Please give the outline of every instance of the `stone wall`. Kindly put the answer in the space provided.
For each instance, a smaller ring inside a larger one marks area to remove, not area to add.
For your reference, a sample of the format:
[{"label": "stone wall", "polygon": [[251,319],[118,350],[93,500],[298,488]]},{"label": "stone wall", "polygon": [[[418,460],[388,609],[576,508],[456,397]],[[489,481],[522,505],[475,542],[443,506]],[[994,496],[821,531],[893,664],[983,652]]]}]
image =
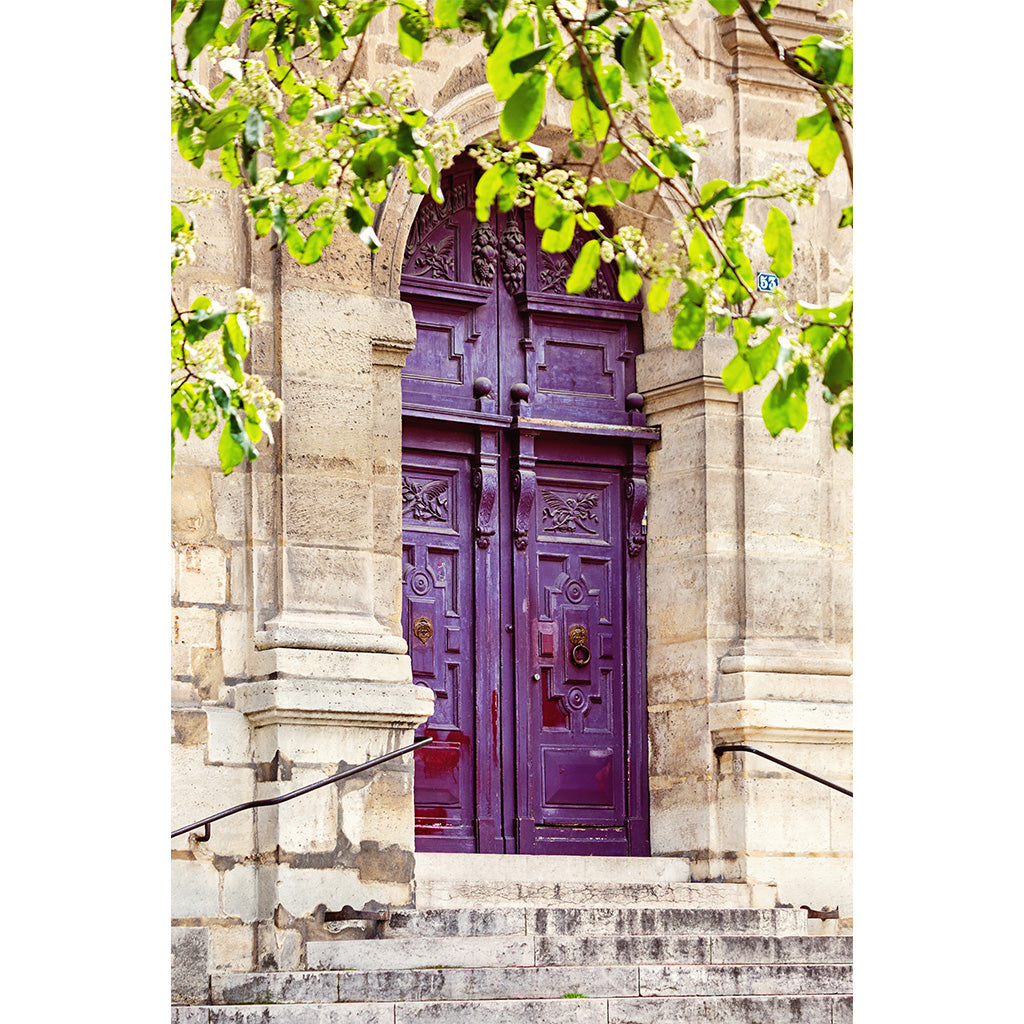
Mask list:
[{"label": "stone wall", "polygon": [[[377,218],[383,248],[373,257],[341,231],[321,262],[305,269],[251,238],[237,196],[175,155],[173,197],[195,187],[214,190],[214,205],[197,209],[198,260],[176,277],[180,299],[204,292],[230,304],[235,287],[250,286],[263,303],[267,321],[254,330],[252,367],[283,397],[285,414],[257,462],[221,477],[214,438],[181,447],[173,480],[172,737],[172,825],[176,827],[232,805],[285,792],[411,741],[413,728],[431,714],[433,695],[413,685],[401,629],[401,366],[416,337],[410,309],[397,298],[402,255],[418,199],[398,184]],[[638,385],[663,438],[651,453],[648,523],[648,683],[653,853],[688,856],[697,878],[778,882],[783,901],[850,908],[850,800],[747,754],[712,755],[717,742],[750,743],[843,784],[851,776],[850,456],[830,449],[826,408],[811,395],[811,417],[803,432],[770,439],[760,419],[761,394],[729,395],[718,377],[732,350],[731,339],[710,337],[688,354],[670,348],[671,315],[645,316],[645,352],[637,361]],[[412,763],[405,759],[284,806],[250,811],[215,824],[205,844],[185,836],[172,841],[173,922],[183,965],[205,962],[211,970],[300,964],[303,938],[322,926],[322,910],[370,902],[409,905],[414,895]],[[695,6],[678,24],[713,63],[699,60],[666,29],[688,80],[673,97],[683,120],[700,120],[711,138],[700,172],[706,177],[752,175],[783,161],[800,163],[804,144],[781,141],[795,117],[815,109],[809,90],[784,86],[754,38]],[[497,126],[478,41],[457,37],[450,46],[434,44],[410,71],[422,103],[458,123],[465,145]],[[841,168],[795,229],[795,285],[819,302],[835,299],[850,283],[849,243],[831,229],[848,198]],[[823,24],[812,0],[778,5],[797,38]],[[368,78],[408,64],[382,35],[367,57]],[[548,122],[549,142],[559,144],[568,107],[556,98]],[[183,967],[178,986],[187,996],[196,976]]]}]

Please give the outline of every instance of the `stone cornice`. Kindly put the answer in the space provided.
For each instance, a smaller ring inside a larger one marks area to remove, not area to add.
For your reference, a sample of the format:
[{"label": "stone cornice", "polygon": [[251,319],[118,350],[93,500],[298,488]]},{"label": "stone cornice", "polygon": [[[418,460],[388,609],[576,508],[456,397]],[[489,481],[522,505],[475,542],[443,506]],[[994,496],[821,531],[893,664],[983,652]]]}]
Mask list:
[{"label": "stone cornice", "polygon": [[719,377],[703,376],[655,388],[644,392],[645,406],[644,410],[647,415],[654,415],[668,409],[680,408],[687,405],[711,402],[720,402],[735,406],[739,400],[739,395],[728,391]]},{"label": "stone cornice", "polygon": [[709,704],[709,726],[714,746],[720,743],[777,742],[828,744],[850,743],[852,739],[853,721],[852,704],[796,701],[771,701],[739,700]]},{"label": "stone cornice", "polygon": [[400,729],[414,728],[428,719],[433,712],[434,695],[427,687],[405,683],[308,679],[273,679],[238,684],[235,688],[235,705],[255,727],[279,725],[328,726],[349,726],[365,728]]}]

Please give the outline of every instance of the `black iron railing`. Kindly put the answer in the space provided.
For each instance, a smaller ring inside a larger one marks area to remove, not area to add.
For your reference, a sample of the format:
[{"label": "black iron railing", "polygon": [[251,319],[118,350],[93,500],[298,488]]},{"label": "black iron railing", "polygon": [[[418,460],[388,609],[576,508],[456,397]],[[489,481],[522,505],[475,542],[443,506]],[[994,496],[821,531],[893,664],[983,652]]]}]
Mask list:
[{"label": "black iron railing", "polygon": [[204,834],[196,837],[197,841],[207,841],[210,837],[210,827],[213,822],[249,809],[280,804],[333,783],[345,779],[422,747],[434,741],[431,737],[426,737],[406,746],[370,760],[358,766],[344,770],[324,779],[280,796],[251,801],[225,810],[173,831],[170,836],[173,838],[204,826]]},{"label": "black iron railing", "polygon": [[852,797],[852,791],[767,753],[746,745],[736,744],[725,744],[714,747],[714,755],[719,758],[723,752],[745,752],[757,755],[826,786]]}]

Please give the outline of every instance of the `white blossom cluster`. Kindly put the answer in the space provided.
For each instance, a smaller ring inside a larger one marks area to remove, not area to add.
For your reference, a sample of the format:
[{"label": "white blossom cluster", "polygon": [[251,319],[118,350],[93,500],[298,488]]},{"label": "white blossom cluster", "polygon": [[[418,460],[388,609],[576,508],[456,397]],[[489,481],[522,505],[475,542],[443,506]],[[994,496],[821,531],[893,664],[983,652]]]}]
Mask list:
[{"label": "white blossom cluster", "polygon": [[171,267],[172,273],[183,265],[189,265],[195,262],[195,245],[197,238],[194,228],[190,225],[186,225],[173,234],[171,240]]},{"label": "white blossom cluster", "polygon": [[262,304],[251,289],[244,287],[236,290],[234,312],[241,316],[251,325],[259,324],[262,320]]},{"label": "white blossom cluster", "polygon": [[237,391],[243,402],[250,404],[268,421],[275,422],[280,419],[283,411],[283,402],[264,383],[260,376],[246,374]]},{"label": "white blossom cluster", "polygon": [[768,187],[771,191],[797,206],[807,205],[811,206],[816,205],[818,197],[818,178],[810,172],[785,168],[775,163],[767,175]]}]

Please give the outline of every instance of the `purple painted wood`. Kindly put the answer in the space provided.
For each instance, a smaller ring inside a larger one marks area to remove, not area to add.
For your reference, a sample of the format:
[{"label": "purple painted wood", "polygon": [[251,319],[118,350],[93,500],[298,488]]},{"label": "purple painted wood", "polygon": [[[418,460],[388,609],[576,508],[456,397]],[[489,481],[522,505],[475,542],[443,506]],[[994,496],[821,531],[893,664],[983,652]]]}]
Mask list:
[{"label": "purple painted wood", "polygon": [[639,304],[618,301],[613,273],[604,265],[586,297],[567,297],[563,286],[582,239],[566,254],[542,253],[535,228],[517,210],[477,223],[473,206],[474,166],[462,162],[445,177],[443,206],[424,203],[409,236],[402,294],[414,307],[419,337],[403,373],[403,621],[416,681],[432,686],[438,698],[434,715],[421,732],[435,737],[435,744],[417,752],[415,786],[417,849],[639,855],[649,853],[643,600],[625,598],[644,593],[644,513],[646,506],[646,447],[658,433],[645,427],[635,386],[634,358],[640,349]]}]

